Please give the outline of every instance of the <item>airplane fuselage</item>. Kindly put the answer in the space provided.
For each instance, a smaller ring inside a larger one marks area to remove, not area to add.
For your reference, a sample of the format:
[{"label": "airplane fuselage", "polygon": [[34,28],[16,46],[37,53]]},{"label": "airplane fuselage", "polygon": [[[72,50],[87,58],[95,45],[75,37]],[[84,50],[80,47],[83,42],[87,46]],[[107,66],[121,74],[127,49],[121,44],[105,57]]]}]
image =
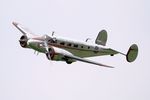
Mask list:
[{"label": "airplane fuselage", "polygon": [[[49,40],[48,40],[48,45],[49,47],[54,47],[55,49],[62,49],[63,50],[69,51],[70,53],[74,54],[75,56],[79,56],[79,57],[93,57],[93,56],[111,55],[111,54],[116,54],[117,52],[115,50],[114,51],[111,51],[111,52],[109,51],[110,48],[104,48],[97,45],[93,45],[91,44],[91,45],[85,42],[77,42],[77,41],[73,41],[73,40],[66,40],[61,38],[56,38],[57,37],[49,38]],[[30,48],[34,49],[35,50],[39,52],[45,53],[45,48],[44,48],[44,44],[41,42],[41,40],[43,40],[42,37],[34,38],[34,40],[32,41],[32,40],[29,41],[29,46],[30,46]],[[32,43],[30,43],[30,41],[32,41]],[[33,41],[35,41],[34,43]],[[39,40],[40,40],[40,41]]]}]

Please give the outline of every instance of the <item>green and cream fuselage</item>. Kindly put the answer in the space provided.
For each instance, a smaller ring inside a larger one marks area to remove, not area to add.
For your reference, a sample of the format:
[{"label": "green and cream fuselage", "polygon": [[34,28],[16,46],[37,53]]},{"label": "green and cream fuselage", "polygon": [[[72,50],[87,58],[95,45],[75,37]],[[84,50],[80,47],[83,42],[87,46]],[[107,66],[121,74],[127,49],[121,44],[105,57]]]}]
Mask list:
[{"label": "green and cream fuselage", "polygon": [[136,44],[133,44],[129,49],[127,54],[122,53],[117,51],[110,48],[105,48],[99,45],[101,45],[106,46],[107,36],[107,32],[104,30],[100,31],[98,35],[95,44],[90,44],[86,42],[81,42],[67,39],[50,36],[46,35],[40,36],[35,35],[30,32],[25,28],[19,24],[15,22],[13,22],[13,25],[19,30],[23,33],[19,41],[21,46],[24,48],[29,48],[39,52],[42,53],[46,54],[46,56],[49,60],[58,61],[64,61],[68,63],[69,64],[76,61],[80,61],[97,65],[107,67],[113,68],[114,67],[110,66],[99,63],[86,59],[84,58],[88,57],[101,56],[106,55],[110,55],[112,56],[118,53],[126,56],[128,62],[132,62],[136,59],[138,52],[138,48]]},{"label": "green and cream fuselage", "polygon": [[85,42],[81,42],[70,40],[54,37],[50,37],[46,35],[45,36],[37,37],[31,38],[33,39],[28,40],[28,47],[29,47],[39,52],[43,53],[47,52],[46,51],[43,41],[45,41],[44,37],[46,36],[47,37],[47,41],[49,48],[53,48],[55,52],[55,55],[53,59],[51,60],[62,60],[61,58],[62,54],[61,56],[62,53],[66,53],[68,54],[77,56],[82,58],[87,57],[99,56],[106,55],[113,55],[118,53],[118,52],[109,48],[105,48],[98,46],[100,45],[95,45],[91,44],[91,45]]}]

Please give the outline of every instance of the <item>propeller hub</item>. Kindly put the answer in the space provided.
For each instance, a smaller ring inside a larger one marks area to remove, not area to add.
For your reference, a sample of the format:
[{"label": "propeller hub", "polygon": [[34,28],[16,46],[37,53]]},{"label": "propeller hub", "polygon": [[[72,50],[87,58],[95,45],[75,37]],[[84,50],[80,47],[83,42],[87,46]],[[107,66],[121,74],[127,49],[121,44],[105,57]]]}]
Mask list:
[{"label": "propeller hub", "polygon": [[27,46],[27,40],[28,42],[27,36],[23,35],[23,37],[22,35],[19,41],[21,46],[21,47],[26,48]]}]

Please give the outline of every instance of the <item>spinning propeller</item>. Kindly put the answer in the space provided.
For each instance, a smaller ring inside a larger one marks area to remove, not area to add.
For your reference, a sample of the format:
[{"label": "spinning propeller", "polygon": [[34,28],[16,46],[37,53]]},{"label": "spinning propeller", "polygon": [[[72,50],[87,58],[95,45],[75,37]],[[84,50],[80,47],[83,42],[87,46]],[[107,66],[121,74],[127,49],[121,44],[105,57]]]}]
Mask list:
[{"label": "spinning propeller", "polygon": [[45,45],[46,52],[45,52],[48,59],[51,60],[51,56],[49,50],[47,38],[46,34],[44,37],[45,38],[44,43],[44,47]]}]

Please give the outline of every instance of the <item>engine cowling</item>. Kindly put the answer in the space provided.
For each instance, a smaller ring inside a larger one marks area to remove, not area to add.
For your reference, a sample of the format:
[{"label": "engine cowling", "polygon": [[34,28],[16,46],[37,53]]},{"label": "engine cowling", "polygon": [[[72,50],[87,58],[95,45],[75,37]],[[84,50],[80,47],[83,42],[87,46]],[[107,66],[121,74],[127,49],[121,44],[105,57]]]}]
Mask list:
[{"label": "engine cowling", "polygon": [[55,53],[54,48],[50,47],[52,48],[48,48],[48,52],[46,52],[46,55],[47,59],[52,60],[53,60]]},{"label": "engine cowling", "polygon": [[21,36],[19,41],[21,46],[21,47],[26,48],[27,48],[27,42],[28,40],[27,36],[23,35],[24,36]]},{"label": "engine cowling", "polygon": [[48,52],[46,52],[46,55],[47,59],[51,60],[60,61],[64,61],[68,64],[70,64],[75,61],[64,56],[65,55],[71,55],[71,53],[63,49],[55,47],[50,47],[49,49],[48,47]]}]

